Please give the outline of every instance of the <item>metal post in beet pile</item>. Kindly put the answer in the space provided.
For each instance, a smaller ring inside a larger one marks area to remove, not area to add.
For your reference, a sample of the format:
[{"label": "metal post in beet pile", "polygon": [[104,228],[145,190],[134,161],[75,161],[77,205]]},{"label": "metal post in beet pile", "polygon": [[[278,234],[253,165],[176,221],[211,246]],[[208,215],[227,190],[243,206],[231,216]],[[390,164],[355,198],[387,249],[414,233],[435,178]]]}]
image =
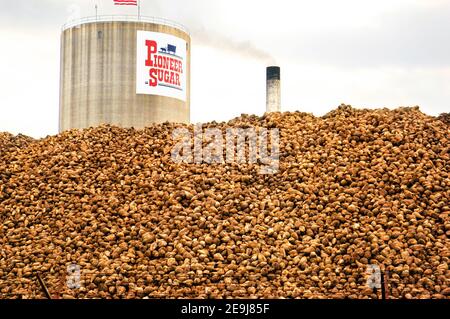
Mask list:
[{"label": "metal post in beet pile", "polygon": [[50,294],[44,282],[39,274],[36,274],[36,276],[40,285],[42,290],[43,290],[45,295],[46,295],[47,299],[52,299]]}]

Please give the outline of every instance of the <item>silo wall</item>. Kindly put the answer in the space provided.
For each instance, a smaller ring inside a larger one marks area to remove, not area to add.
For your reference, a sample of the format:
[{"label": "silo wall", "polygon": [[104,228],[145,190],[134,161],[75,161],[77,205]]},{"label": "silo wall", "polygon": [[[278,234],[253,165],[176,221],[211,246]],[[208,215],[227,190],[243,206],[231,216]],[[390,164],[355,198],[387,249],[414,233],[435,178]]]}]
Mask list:
[{"label": "silo wall", "polygon": [[[153,123],[171,122],[190,123],[190,37],[187,32],[172,26],[155,23],[128,21],[100,21],[98,22],[82,23],[63,30],[61,38],[60,111],[59,126],[61,131],[74,128],[85,128],[102,124],[110,124],[126,127],[142,128]],[[170,75],[164,78],[168,74],[162,71],[163,79],[154,88],[150,87],[158,76],[158,69],[152,72],[147,60],[151,58],[138,53],[148,48],[144,42],[156,40],[158,44],[157,52],[152,57],[158,63],[158,56],[163,57],[164,61],[171,60],[179,69],[172,67],[173,72],[168,68],[173,80],[177,74],[182,83],[169,82],[169,86],[164,84],[164,80],[170,80]],[[186,48],[179,48],[182,43]],[[177,83],[182,87],[175,87]]]}]

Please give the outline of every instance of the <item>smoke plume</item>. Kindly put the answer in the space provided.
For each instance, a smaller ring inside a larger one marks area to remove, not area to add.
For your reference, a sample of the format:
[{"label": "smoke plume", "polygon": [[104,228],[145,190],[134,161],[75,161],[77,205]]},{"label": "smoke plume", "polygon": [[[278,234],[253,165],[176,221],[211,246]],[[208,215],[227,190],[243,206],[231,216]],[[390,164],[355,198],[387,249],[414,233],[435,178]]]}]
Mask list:
[{"label": "smoke plume", "polygon": [[214,48],[244,57],[251,59],[259,60],[260,61],[267,65],[275,65],[276,63],[275,59],[267,52],[258,48],[250,41],[236,41],[231,38],[221,34],[217,33],[212,33],[202,28],[201,29],[193,30],[191,33],[192,38],[196,45],[202,45]]}]

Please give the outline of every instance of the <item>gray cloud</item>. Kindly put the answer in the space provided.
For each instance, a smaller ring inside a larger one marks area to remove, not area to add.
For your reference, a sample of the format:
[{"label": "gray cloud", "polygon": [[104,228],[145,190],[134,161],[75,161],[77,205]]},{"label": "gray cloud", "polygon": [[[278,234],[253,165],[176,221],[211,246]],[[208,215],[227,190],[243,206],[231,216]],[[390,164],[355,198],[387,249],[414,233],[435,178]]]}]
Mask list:
[{"label": "gray cloud", "polygon": [[[152,3],[158,4],[163,16],[175,19],[185,24],[192,32],[194,44],[203,45],[216,48],[225,52],[259,60],[267,64],[275,64],[274,55],[279,61],[283,57],[288,57],[296,63],[316,63],[342,67],[361,67],[366,68],[386,66],[411,67],[433,67],[450,66],[450,43],[447,38],[450,30],[450,2],[444,2],[431,6],[402,6],[401,10],[382,13],[378,28],[362,28],[325,30],[320,28],[320,16],[318,16],[317,27],[313,26],[305,29],[303,25],[296,25],[296,21],[286,21],[276,18],[280,23],[272,26],[276,31],[277,36],[263,39],[260,29],[264,26],[255,26],[253,33],[247,33],[245,38],[241,32],[236,32],[245,21],[237,21],[233,29],[223,29],[217,26],[223,17],[219,11],[220,5],[213,1],[189,0],[189,6],[178,0],[156,0]],[[282,9],[272,8],[275,15],[284,14]],[[267,6],[269,2],[262,2],[260,6]]]},{"label": "gray cloud", "polygon": [[[450,42],[448,41],[450,28],[450,3],[437,7],[404,10],[387,14],[382,19],[379,28],[368,28],[352,30],[345,30],[322,32],[309,31],[303,35],[299,35],[299,40],[294,42],[291,49],[279,53],[296,52],[288,56],[302,62],[313,62],[346,67],[377,67],[382,66],[435,67],[450,66]],[[289,43],[288,38],[281,35],[278,41]]]}]

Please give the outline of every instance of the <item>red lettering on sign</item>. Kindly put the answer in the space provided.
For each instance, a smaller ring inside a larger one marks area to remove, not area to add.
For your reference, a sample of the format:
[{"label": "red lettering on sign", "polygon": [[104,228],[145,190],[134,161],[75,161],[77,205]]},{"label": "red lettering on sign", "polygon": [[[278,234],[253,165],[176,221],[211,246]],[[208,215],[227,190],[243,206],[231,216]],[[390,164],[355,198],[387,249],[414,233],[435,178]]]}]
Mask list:
[{"label": "red lettering on sign", "polygon": [[157,86],[157,79],[156,77],[157,69],[150,69],[150,78],[149,85],[155,87]]},{"label": "red lettering on sign", "polygon": [[154,55],[157,51],[157,45],[156,41],[150,40],[146,40],[146,45],[148,49],[148,55],[145,64],[147,66],[153,66],[152,55],[153,53]]},{"label": "red lettering on sign", "polygon": [[145,43],[147,47],[147,58],[144,64],[148,67],[150,67],[149,72],[149,76],[150,78],[148,82],[149,86],[155,87],[159,85],[159,83],[166,84],[174,87],[181,88],[181,80],[180,76],[183,72],[183,62],[176,55],[168,56],[165,54],[158,54],[158,43],[153,40],[146,40]]}]

